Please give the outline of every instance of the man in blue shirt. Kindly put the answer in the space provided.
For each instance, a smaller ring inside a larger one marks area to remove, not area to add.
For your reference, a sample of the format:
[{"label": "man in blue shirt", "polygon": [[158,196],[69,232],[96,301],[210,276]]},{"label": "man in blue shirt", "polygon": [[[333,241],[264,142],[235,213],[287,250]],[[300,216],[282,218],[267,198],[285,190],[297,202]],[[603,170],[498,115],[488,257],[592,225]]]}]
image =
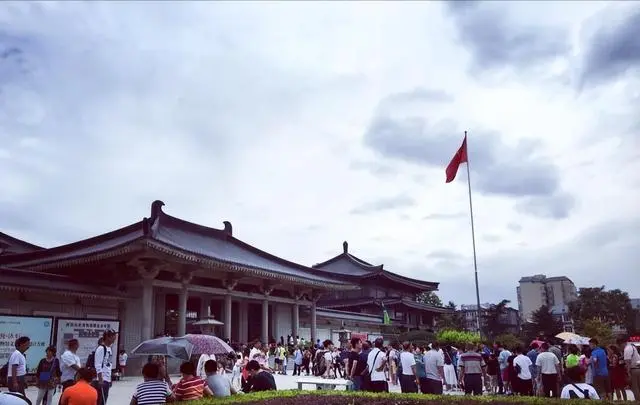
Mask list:
[{"label": "man in blue shirt", "polygon": [[589,343],[592,350],[591,355],[591,359],[593,370],[593,385],[600,397],[608,401],[611,400],[611,383],[608,370],[608,357],[606,352],[603,348],[598,346],[598,339],[592,338]]}]

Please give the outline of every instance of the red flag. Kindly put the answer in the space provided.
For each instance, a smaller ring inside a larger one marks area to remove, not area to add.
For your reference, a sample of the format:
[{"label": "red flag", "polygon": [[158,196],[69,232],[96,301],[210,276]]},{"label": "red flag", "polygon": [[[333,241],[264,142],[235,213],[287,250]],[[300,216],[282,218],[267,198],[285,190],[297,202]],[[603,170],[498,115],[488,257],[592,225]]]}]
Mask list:
[{"label": "red flag", "polygon": [[461,163],[468,163],[467,154],[467,139],[465,134],[462,144],[448,165],[446,169],[446,183],[449,183],[453,181],[457,175],[458,169]]}]

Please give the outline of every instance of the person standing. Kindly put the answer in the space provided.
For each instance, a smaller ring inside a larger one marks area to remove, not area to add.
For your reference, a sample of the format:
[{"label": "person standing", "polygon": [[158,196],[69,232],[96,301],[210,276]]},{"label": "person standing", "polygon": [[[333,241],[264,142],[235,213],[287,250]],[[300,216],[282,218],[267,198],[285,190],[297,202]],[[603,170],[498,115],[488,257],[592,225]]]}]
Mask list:
[{"label": "person standing", "polygon": [[374,348],[368,353],[367,364],[369,371],[368,391],[373,392],[388,392],[388,385],[386,376],[384,370],[388,360],[384,350],[383,352],[384,343],[382,338],[377,338],[374,343]]},{"label": "person standing", "polygon": [[122,379],[125,375],[126,366],[128,358],[128,356],[125,350],[120,350],[118,358],[119,371]]},{"label": "person standing", "polygon": [[97,347],[95,352],[94,363],[97,379],[95,387],[98,394],[98,398],[97,405],[106,405],[112,381],[112,361],[113,357],[111,347],[115,341],[117,334],[116,330],[109,329],[104,332],[102,340],[103,344]]},{"label": "person standing", "polygon": [[469,342],[466,346],[466,351],[460,357],[459,363],[461,379],[464,385],[465,395],[470,395],[472,394],[478,396],[482,395],[483,386],[482,382],[483,374],[486,379],[486,365],[481,354],[475,351],[475,345]]},{"label": "person standing", "polygon": [[611,389],[611,385],[608,368],[608,357],[606,352],[603,348],[598,346],[598,339],[592,338],[589,343],[592,350],[591,354],[591,358],[593,370],[593,386],[598,393],[601,399],[610,400]]},{"label": "person standing", "polygon": [[363,378],[362,374],[367,364],[360,361],[360,353],[362,350],[362,342],[360,338],[351,338],[351,350],[348,354],[346,372],[347,378],[353,382],[353,391],[361,391],[363,387]]},{"label": "person standing", "polygon": [[46,357],[40,360],[36,372],[36,376],[38,391],[38,395],[36,401],[36,405],[49,405],[53,403],[53,398],[60,375],[59,361],[56,357],[56,348],[53,346],[49,346],[46,350]]},{"label": "person standing", "polygon": [[300,347],[298,346],[297,346],[294,352],[294,368],[293,375],[296,376],[296,375],[300,377],[303,360],[303,353]]},{"label": "person standing", "polygon": [[511,391],[511,385],[509,379],[509,364],[508,360],[512,355],[512,353],[504,347],[497,343],[498,348],[496,351],[500,370],[499,381],[498,380],[499,390],[499,394],[509,394]]},{"label": "person standing", "polygon": [[61,376],[60,378],[63,391],[74,384],[77,371],[80,369],[81,365],[80,358],[76,354],[79,347],[79,343],[77,339],[72,339],[67,342],[68,349],[60,356],[61,370]]},{"label": "person standing", "polygon": [[444,370],[444,361],[439,352],[439,342],[433,342],[430,349],[424,354],[423,359],[425,374],[425,379],[423,383],[427,387],[421,387],[421,391],[426,394],[443,395],[443,380],[445,379]]},{"label": "person standing", "polygon": [[514,392],[519,394],[522,396],[533,396],[533,383],[531,371],[532,363],[529,357],[525,355],[524,350],[520,347],[516,347],[515,352],[516,356],[513,361],[513,365],[515,372],[512,383]]},{"label": "person standing", "polygon": [[15,350],[11,355],[7,364],[7,374],[9,390],[11,392],[16,392],[25,395],[25,390],[26,386],[25,382],[25,378],[27,371],[25,352],[30,348],[30,338],[25,336],[17,338],[14,344]]},{"label": "person standing", "polygon": [[411,351],[412,347],[411,343],[407,342],[403,342],[403,349],[399,356],[399,362],[401,365],[400,384],[402,393],[418,393],[419,380],[416,373],[416,363],[414,355]]},{"label": "person standing", "polygon": [[617,340],[618,346],[622,349],[623,347],[623,357],[628,378],[629,378],[631,388],[635,401],[640,401],[640,355],[637,348],[632,344],[626,341],[627,339],[622,338]]},{"label": "person standing", "polygon": [[548,351],[549,349],[549,344],[545,342],[539,347],[540,353],[537,355],[535,365],[538,376],[538,386],[542,388],[543,396],[551,398],[555,397],[559,397],[560,393],[558,388],[559,386],[561,373],[560,362],[554,354]]}]

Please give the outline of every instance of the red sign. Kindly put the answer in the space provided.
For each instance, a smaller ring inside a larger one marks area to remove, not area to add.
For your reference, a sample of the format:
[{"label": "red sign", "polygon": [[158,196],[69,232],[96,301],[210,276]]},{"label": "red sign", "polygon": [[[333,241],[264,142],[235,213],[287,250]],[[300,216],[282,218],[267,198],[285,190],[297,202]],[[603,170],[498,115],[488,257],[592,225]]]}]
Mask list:
[{"label": "red sign", "polygon": [[358,338],[362,340],[363,342],[367,340],[369,334],[365,333],[352,332],[351,334],[351,338]]},{"label": "red sign", "polygon": [[631,336],[629,339],[630,342],[640,342],[640,336]]}]

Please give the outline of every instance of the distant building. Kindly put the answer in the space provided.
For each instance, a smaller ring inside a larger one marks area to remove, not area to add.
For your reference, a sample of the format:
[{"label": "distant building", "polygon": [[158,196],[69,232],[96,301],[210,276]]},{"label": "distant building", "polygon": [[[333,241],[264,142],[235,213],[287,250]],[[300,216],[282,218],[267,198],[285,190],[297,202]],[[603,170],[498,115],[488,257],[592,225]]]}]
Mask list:
[{"label": "distant building", "polygon": [[[520,331],[520,319],[518,310],[510,307],[505,307],[506,312],[501,317],[501,322],[505,325],[507,333],[518,334]],[[471,332],[478,332],[477,323],[478,314],[477,305],[461,305],[460,313],[462,313],[465,325],[465,329]],[[494,304],[487,303],[481,304],[480,319],[481,328],[486,327],[486,317],[488,309]]]},{"label": "distant building", "polygon": [[547,277],[544,275],[533,275],[535,276],[522,277],[517,288],[518,305],[522,322],[530,322],[532,314],[544,305],[551,309],[552,314],[562,321],[566,331],[573,331],[573,321],[570,319],[568,306],[570,302],[577,298],[577,289],[574,283],[566,276],[552,277]]}]

